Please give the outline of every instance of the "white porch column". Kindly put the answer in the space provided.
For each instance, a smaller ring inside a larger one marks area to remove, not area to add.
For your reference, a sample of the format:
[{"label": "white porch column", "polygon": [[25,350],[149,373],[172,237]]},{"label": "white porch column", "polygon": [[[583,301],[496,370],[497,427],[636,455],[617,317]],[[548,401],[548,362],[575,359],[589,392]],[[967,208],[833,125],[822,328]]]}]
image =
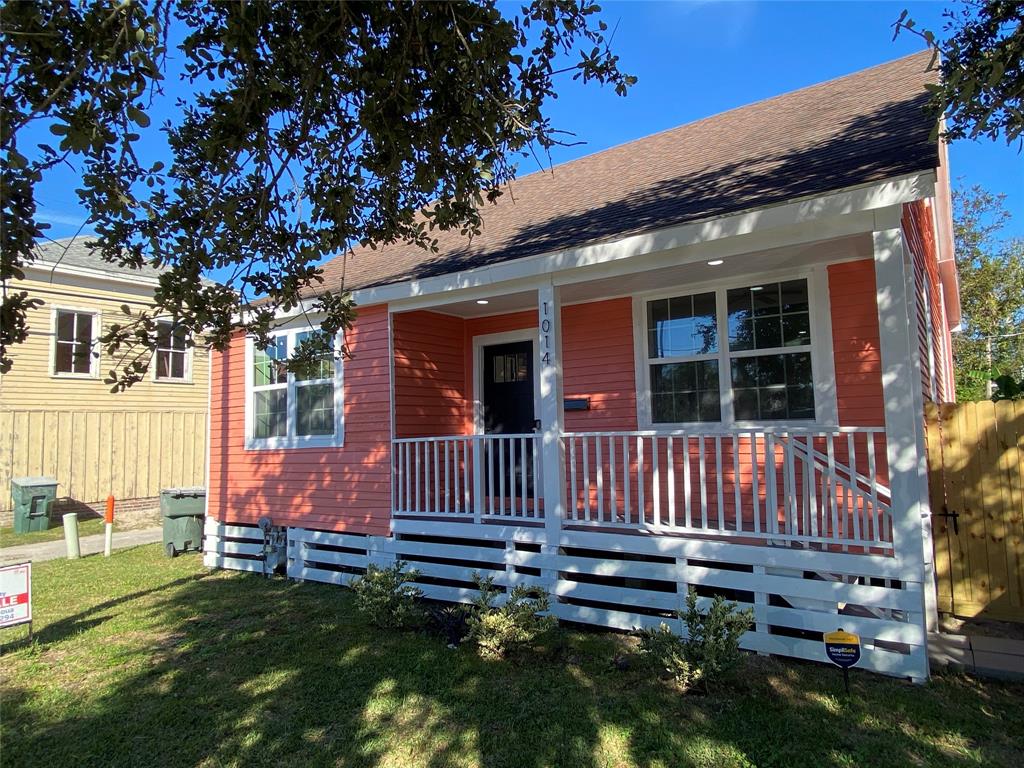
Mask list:
[{"label": "white porch column", "polygon": [[[875,213],[875,230],[873,234],[877,310],[879,322],[883,393],[885,410],[886,448],[892,498],[894,550],[899,563],[921,584],[921,625],[926,631],[934,597],[934,586],[931,564],[933,557],[928,536],[927,470],[923,430],[923,412],[920,389],[922,385],[916,341],[913,280],[900,222],[902,206],[892,206]],[[927,631],[924,643],[910,655],[908,675],[917,682],[928,678]]]},{"label": "white porch column", "polygon": [[563,408],[562,353],[560,325],[561,316],[559,288],[548,282],[538,289],[538,328],[537,361],[539,376],[540,463],[546,539],[545,552],[550,555],[556,555],[562,520],[565,516],[566,500],[564,448],[562,441],[564,418]]}]

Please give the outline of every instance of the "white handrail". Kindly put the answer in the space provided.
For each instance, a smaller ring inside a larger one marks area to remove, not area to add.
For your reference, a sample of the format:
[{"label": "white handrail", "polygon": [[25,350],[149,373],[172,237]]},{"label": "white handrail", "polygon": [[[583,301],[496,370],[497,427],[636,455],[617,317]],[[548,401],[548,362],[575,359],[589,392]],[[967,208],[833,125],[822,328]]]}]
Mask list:
[{"label": "white handrail", "polygon": [[488,518],[536,519],[542,517],[543,508],[539,494],[538,435],[533,433],[519,434],[490,433],[474,435],[431,436],[393,439],[392,465],[393,481],[393,510],[396,515],[468,519],[479,522]]},{"label": "white handrail", "polygon": [[[889,487],[876,477],[876,439],[886,434],[883,427],[771,427],[566,432],[560,437],[565,442],[567,501],[563,524],[728,537],[801,546],[840,546],[845,550],[893,550]],[[424,516],[473,520],[541,520],[544,504],[540,481],[539,437],[536,433],[488,434],[401,437],[393,440],[394,512],[401,516]]]},{"label": "white handrail", "polygon": [[[746,427],[699,429],[565,432],[568,493],[567,524],[738,537],[799,544],[892,550],[889,488],[875,476],[875,439],[886,432],[883,427],[779,427]],[[618,456],[621,449],[621,461],[602,460],[602,456]],[[819,450],[824,441],[828,451]]]}]

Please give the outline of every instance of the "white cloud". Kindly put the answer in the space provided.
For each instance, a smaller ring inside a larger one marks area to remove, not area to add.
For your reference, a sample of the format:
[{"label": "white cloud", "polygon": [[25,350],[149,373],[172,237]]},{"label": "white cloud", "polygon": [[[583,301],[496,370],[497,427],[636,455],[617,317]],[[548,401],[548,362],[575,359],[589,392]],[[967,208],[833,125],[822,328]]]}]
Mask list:
[{"label": "white cloud", "polygon": [[84,225],[88,218],[87,214],[83,212],[78,212],[58,211],[44,208],[37,210],[36,217],[41,222],[57,225],[72,226],[78,227]]}]

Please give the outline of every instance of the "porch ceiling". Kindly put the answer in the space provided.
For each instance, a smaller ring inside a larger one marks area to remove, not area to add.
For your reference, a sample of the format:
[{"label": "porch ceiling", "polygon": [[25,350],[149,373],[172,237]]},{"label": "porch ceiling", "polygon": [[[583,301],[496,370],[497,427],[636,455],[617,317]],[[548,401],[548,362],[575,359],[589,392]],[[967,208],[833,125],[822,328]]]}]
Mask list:
[{"label": "porch ceiling", "polygon": [[[745,253],[724,259],[722,264],[712,266],[705,262],[673,264],[672,252],[666,252],[661,266],[612,277],[562,283],[561,296],[563,304],[578,303],[663,289],[732,280],[747,275],[754,275],[798,269],[813,265],[873,257],[872,242],[870,234],[859,234],[834,239]],[[452,301],[450,295],[439,298],[438,312],[469,318],[536,309],[538,296],[535,290],[519,290],[505,294],[495,285],[495,291],[483,297]],[[580,269],[581,277],[586,270]]]}]

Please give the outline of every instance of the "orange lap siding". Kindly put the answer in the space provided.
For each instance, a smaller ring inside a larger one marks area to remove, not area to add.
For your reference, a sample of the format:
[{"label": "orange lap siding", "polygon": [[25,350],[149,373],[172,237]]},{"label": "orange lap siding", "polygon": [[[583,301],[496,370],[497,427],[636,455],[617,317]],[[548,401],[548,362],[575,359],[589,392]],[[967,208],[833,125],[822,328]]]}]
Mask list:
[{"label": "orange lap siding", "polygon": [[390,412],[387,311],[384,306],[360,308],[358,320],[348,339],[353,356],[344,366],[345,446],[329,449],[273,450],[245,451],[244,336],[236,337],[226,352],[214,354],[211,387],[211,439],[208,499],[210,516],[222,521],[255,523],[261,516],[270,516],[275,524],[340,531],[387,535],[390,528]]}]

